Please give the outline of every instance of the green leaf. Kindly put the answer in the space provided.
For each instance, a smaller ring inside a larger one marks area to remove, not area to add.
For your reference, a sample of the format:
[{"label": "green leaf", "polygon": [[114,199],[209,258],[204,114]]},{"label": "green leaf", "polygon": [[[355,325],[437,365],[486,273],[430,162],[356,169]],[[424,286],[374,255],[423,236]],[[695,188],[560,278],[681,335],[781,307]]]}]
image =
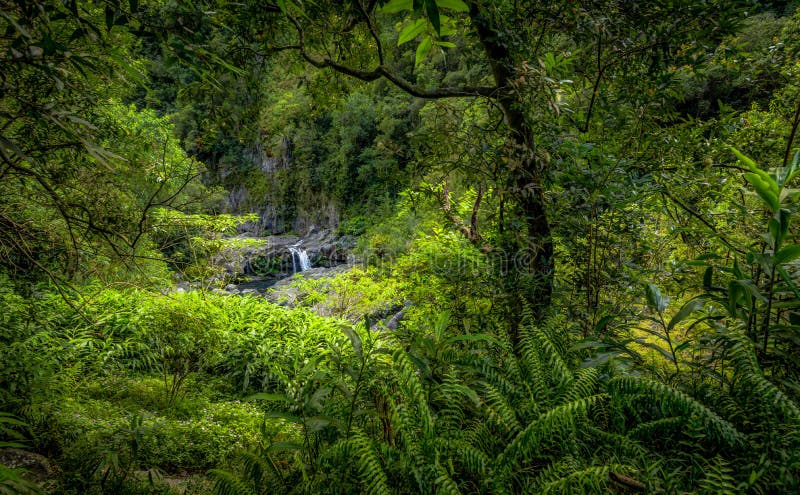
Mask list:
[{"label": "green leaf", "polygon": [[431,23],[436,33],[439,34],[441,29],[441,25],[438,6],[437,5],[436,0],[425,0],[425,8],[427,16]]},{"label": "green leaf", "polygon": [[110,31],[114,25],[115,17],[115,12],[108,4],[105,8],[105,22],[107,30]]},{"label": "green leaf", "polygon": [[451,42],[445,41],[437,41],[433,43],[437,46],[438,46],[446,48],[456,48],[456,44]]},{"label": "green leaf", "polygon": [[703,286],[706,290],[712,287],[713,271],[713,266],[709,266],[705,271],[703,277]]},{"label": "green leaf", "polygon": [[675,360],[674,356],[667,350],[656,344],[640,339],[636,339],[637,343],[643,346],[654,350],[658,352],[669,361],[674,362]]},{"label": "green leaf", "polygon": [[391,14],[397,13],[406,10],[413,10],[413,0],[393,0],[388,3],[379,9],[382,13]]},{"label": "green leaf", "polygon": [[278,401],[289,402],[290,399],[284,394],[261,393],[257,393],[252,395],[248,397],[248,400],[259,400],[274,401]]},{"label": "green leaf", "polygon": [[668,325],[667,329],[670,330],[676,325],[687,318],[694,312],[698,310],[703,308],[705,304],[705,300],[701,299],[694,299],[685,304],[679,311],[670,321]]},{"label": "green leaf", "polygon": [[398,39],[398,46],[408,42],[415,38],[425,29],[426,25],[425,19],[417,19],[417,20],[407,25],[401,32]]},{"label": "green leaf", "polygon": [[267,449],[268,452],[294,451],[299,451],[303,450],[303,446],[300,444],[292,442],[272,442]]},{"label": "green leaf", "polygon": [[779,266],[778,271],[781,276],[789,288],[793,293],[797,301],[800,301],[800,291],[796,285],[794,281],[789,275],[784,267]]},{"label": "green leaf", "polygon": [[651,308],[656,310],[660,313],[664,311],[669,303],[668,298],[664,298],[661,294],[659,288],[655,284],[651,283],[646,283],[646,296],[648,304]]},{"label": "green leaf", "polygon": [[773,261],[775,265],[785,264],[794,260],[800,258],[800,244],[793,244],[782,249],[775,255]]},{"label": "green leaf", "polygon": [[790,183],[793,178],[800,172],[800,149],[795,154],[786,177],[784,184]]},{"label": "green leaf", "polygon": [[758,170],[756,163],[751,159],[747,157],[743,154],[733,147],[728,147],[740,161],[747,165],[750,169],[754,171]]},{"label": "green leaf", "polygon": [[605,330],[609,323],[614,319],[615,315],[606,315],[597,322],[594,327],[594,332],[599,333]]},{"label": "green leaf", "polygon": [[415,60],[415,66],[419,66],[419,65],[427,56],[430,52],[432,47],[432,38],[429,36],[424,39],[419,45],[416,51]]},{"label": "green leaf", "polygon": [[361,338],[355,330],[351,327],[347,326],[343,326],[342,329],[343,333],[349,338],[353,347],[355,354],[360,360],[362,356],[362,342]]},{"label": "green leaf", "polygon": [[762,294],[753,281],[749,279],[734,280],[730,283],[742,288],[747,293],[754,297],[760,301],[765,302],[767,301],[766,297]]},{"label": "green leaf", "polygon": [[331,422],[329,419],[321,417],[313,417],[305,420],[305,426],[309,433],[315,433],[321,431],[331,424]]},{"label": "green leaf", "polygon": [[502,346],[502,343],[496,338],[486,334],[479,333],[479,334],[460,335],[448,338],[445,342],[450,343],[462,341],[470,342],[481,341],[489,342],[498,346]]},{"label": "green leaf", "polygon": [[303,419],[295,415],[286,412],[278,411],[272,411],[264,413],[264,418],[269,419],[281,419],[297,424],[302,424]]},{"label": "green leaf", "polygon": [[[765,202],[772,212],[777,212],[779,209],[779,201],[777,191],[773,190],[772,184],[768,181],[774,182],[771,178],[765,179],[762,175],[755,173],[749,172],[743,174],[745,178],[753,187],[760,198]],[[775,189],[777,189],[777,184],[775,184]]]},{"label": "green leaf", "polygon": [[458,12],[469,12],[469,6],[461,0],[436,0],[436,4],[437,4],[439,8],[445,8],[457,11]]},{"label": "green leaf", "polygon": [[31,37],[30,33],[11,16],[4,11],[0,9],[0,16],[7,20],[14,28],[18,34],[25,38],[30,39]]}]

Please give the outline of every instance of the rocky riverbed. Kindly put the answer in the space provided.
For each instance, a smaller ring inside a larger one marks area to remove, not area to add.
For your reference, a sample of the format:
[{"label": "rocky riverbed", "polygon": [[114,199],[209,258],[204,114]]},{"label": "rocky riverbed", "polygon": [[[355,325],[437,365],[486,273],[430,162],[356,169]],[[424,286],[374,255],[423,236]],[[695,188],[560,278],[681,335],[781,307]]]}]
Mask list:
[{"label": "rocky riverbed", "polygon": [[243,235],[231,239],[233,247],[223,248],[213,260],[214,264],[222,268],[227,279],[232,280],[239,280],[245,277],[257,277],[278,280],[288,277],[300,270],[297,255],[302,252],[307,257],[312,267],[331,267],[354,262],[354,256],[352,252],[357,240],[351,236],[336,236],[331,231],[312,229],[307,236],[281,235],[262,237]]},{"label": "rocky riverbed", "polygon": [[[304,278],[318,279],[331,276],[345,271],[358,261],[353,252],[357,240],[351,236],[336,236],[332,231],[312,228],[307,235],[302,237],[293,235],[280,235],[260,237],[244,234],[231,238],[228,247],[223,248],[217,256],[212,260],[214,265],[221,269],[222,279],[230,282],[218,291],[236,295],[263,295],[276,302],[291,305],[296,297],[291,286],[296,274],[301,273]],[[184,282],[177,285],[177,290],[192,290],[195,285]],[[209,280],[211,286],[219,280]]]}]

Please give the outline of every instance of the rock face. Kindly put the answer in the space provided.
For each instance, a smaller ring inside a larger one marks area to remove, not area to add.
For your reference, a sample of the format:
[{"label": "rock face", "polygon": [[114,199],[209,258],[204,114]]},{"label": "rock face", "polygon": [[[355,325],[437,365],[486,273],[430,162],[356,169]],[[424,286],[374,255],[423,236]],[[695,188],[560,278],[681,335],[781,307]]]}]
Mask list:
[{"label": "rock face", "polygon": [[[23,474],[23,478],[36,483],[45,488],[52,488],[58,473],[56,468],[48,459],[41,455],[26,451],[14,448],[7,448],[5,449],[0,449],[0,463],[12,469],[23,469],[27,472]],[[17,493],[12,490],[12,493]]]},{"label": "rock face", "polygon": [[249,289],[260,292],[281,280],[290,277],[299,270],[298,253],[304,251],[311,263],[312,268],[330,268],[354,261],[352,251],[355,246],[355,238],[350,236],[335,236],[331,231],[312,228],[307,236],[301,237],[290,235],[255,237],[241,235],[234,238],[241,241],[242,247],[223,249],[213,261],[215,265],[222,268],[227,279],[241,282],[237,284],[231,284],[224,289],[228,292],[235,293]]}]

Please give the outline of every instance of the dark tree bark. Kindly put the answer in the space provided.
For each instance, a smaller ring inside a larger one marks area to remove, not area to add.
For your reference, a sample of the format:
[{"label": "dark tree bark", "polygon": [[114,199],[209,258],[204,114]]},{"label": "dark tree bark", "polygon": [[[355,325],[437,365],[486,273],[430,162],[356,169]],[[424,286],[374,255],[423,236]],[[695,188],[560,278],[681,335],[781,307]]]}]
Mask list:
[{"label": "dark tree bark", "polygon": [[552,236],[547,216],[544,193],[542,185],[548,166],[534,153],[533,132],[525,116],[522,103],[512,84],[516,75],[514,57],[491,26],[491,21],[480,10],[477,3],[472,3],[470,16],[486,55],[497,88],[496,101],[503,112],[508,129],[509,149],[515,156],[508,157],[510,162],[515,164],[513,175],[513,197],[516,201],[524,218],[527,231],[526,242],[521,245],[514,246],[513,252],[505,252],[503,262],[507,269],[516,272],[508,274],[518,282],[514,288],[524,303],[533,310],[535,318],[541,319],[546,308],[550,305],[555,271]]},{"label": "dark tree bark", "polygon": [[[554,273],[553,244],[546,209],[543,182],[548,167],[534,152],[532,129],[525,116],[524,103],[512,83],[516,75],[515,56],[502,41],[504,35],[492,28],[492,21],[479,2],[469,2],[471,6],[470,17],[495,83],[491,86],[444,87],[433,89],[419,87],[401,76],[385,64],[382,48],[371,19],[372,9],[363,9],[352,18],[357,20],[347,26],[351,31],[359,21],[367,24],[377,45],[378,65],[371,69],[354,68],[339,62],[330,56],[312,52],[307,46],[304,28],[299,19],[287,16],[297,33],[297,44],[281,46],[276,50],[297,50],[305,61],[320,69],[329,69],[365,81],[386,80],[410,95],[426,99],[480,97],[492,99],[503,112],[508,134],[508,164],[512,168],[510,201],[524,218],[526,234],[495,251],[512,300],[511,306],[520,317],[523,307],[530,308],[537,319],[542,318],[551,301]],[[476,212],[473,212],[472,228],[462,227],[468,239],[477,245],[481,240],[476,227]],[[516,345],[516,330],[512,338]]]}]

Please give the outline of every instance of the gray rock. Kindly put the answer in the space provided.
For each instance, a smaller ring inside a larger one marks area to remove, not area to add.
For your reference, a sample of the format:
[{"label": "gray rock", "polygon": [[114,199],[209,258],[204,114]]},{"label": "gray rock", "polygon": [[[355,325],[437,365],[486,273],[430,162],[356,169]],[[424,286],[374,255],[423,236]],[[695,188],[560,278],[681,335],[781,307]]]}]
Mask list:
[{"label": "gray rock", "polygon": [[263,279],[271,278],[277,280],[293,275],[295,265],[290,248],[305,249],[313,267],[323,266],[328,267],[346,263],[351,257],[351,250],[355,245],[355,238],[351,236],[337,237],[329,230],[321,229],[312,225],[304,237],[289,235],[274,235],[261,238],[244,235],[236,236],[240,239],[250,239],[262,241],[261,245],[223,249],[212,261],[214,265],[221,268],[227,279],[235,279],[245,276],[254,276]]}]

